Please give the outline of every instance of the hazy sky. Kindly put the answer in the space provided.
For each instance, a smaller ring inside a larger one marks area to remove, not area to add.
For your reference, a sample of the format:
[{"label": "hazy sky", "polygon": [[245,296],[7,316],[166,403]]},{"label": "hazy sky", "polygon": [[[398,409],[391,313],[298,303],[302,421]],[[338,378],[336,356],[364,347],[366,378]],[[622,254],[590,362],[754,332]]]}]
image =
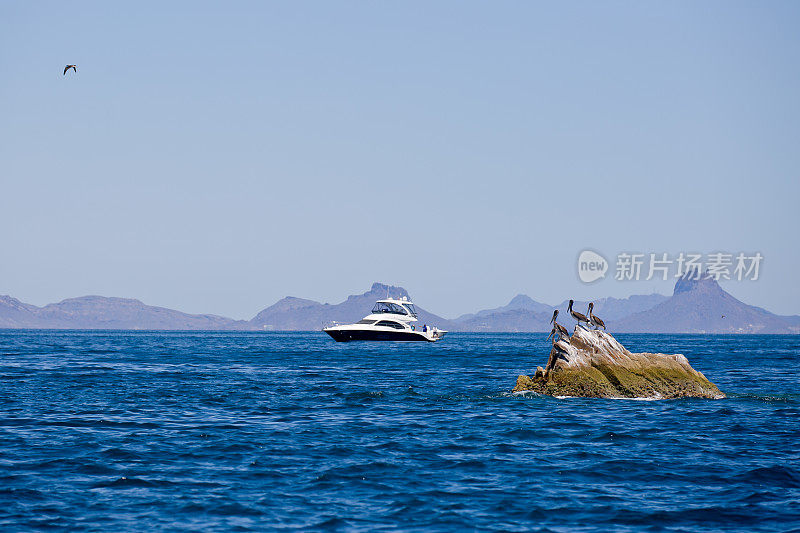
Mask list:
[{"label": "hazy sky", "polygon": [[[0,291],[37,305],[85,294],[133,297],[154,305],[247,318],[287,294],[335,303],[379,280],[406,287],[420,306],[446,316],[504,304],[519,292],[544,302],[672,291],[672,282],[620,282],[611,276],[590,286],[578,282],[575,264],[578,253],[588,246],[613,261],[618,252],[762,252],[761,280],[723,284],[734,296],[782,314],[800,313],[800,245],[800,2],[463,2],[137,2],[1,2],[0,11]],[[78,64],[78,73],[61,74],[66,63]]]}]

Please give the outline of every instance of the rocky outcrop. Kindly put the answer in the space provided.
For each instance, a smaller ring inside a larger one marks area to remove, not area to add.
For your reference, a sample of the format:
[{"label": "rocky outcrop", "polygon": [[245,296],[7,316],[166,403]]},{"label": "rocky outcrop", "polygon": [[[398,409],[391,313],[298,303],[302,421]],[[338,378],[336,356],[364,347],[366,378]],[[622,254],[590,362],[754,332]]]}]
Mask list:
[{"label": "rocky outcrop", "polygon": [[664,399],[688,397],[710,398],[714,399],[726,397],[721,391],[701,373],[692,368],[685,356],[680,354],[642,353],[631,353],[609,333],[576,327],[570,339],[562,339],[553,344],[546,369],[539,367],[533,377],[519,376],[513,392],[530,391],[555,396],[596,397],[605,398],[641,398]]}]

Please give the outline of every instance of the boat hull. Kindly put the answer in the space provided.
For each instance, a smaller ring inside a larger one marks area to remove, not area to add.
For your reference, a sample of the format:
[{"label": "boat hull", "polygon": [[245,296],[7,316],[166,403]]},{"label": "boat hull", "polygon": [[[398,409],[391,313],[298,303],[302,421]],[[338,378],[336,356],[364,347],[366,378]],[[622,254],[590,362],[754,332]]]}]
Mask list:
[{"label": "boat hull", "polygon": [[434,342],[442,337],[429,338],[423,332],[397,330],[393,331],[354,329],[327,328],[323,330],[338,342],[365,341],[415,342]]}]

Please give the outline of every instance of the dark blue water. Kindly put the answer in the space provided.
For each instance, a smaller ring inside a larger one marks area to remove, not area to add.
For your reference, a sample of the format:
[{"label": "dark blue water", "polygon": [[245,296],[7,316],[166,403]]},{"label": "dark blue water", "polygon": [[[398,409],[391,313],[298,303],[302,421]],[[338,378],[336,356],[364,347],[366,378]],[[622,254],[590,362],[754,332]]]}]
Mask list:
[{"label": "dark blue water", "polygon": [[321,333],[269,333],[0,332],[0,530],[241,530],[288,529],[379,530],[784,531],[800,528],[800,337],[620,335],[620,340],[634,351],[680,352],[731,396],[727,400],[652,401],[565,399],[509,394],[517,376],[545,363],[548,348],[543,334],[454,334],[437,344],[337,344]]}]

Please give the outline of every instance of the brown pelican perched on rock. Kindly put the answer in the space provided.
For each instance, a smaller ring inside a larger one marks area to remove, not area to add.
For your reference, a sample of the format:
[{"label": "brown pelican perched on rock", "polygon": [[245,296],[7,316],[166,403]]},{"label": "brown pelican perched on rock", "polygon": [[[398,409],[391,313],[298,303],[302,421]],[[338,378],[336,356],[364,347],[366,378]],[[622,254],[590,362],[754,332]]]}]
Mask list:
[{"label": "brown pelican perched on rock", "polygon": [[591,324],[595,326],[595,329],[602,327],[604,331],[606,328],[604,323],[602,319],[593,314],[593,306],[594,306],[593,302],[590,302],[588,307],[589,319]]},{"label": "brown pelican perched on rock", "polygon": [[562,340],[569,341],[569,337],[568,330],[564,327],[558,324],[554,324],[554,326],[551,330],[548,336],[548,340],[552,337],[554,345],[557,341]]},{"label": "brown pelican perched on rock", "polygon": [[551,332],[551,336],[558,332],[559,337],[568,340],[570,336],[568,330],[563,326],[557,323],[556,320],[559,313],[559,309],[555,309],[553,315],[549,323],[553,324],[553,328]]},{"label": "brown pelican perched on rock", "polygon": [[587,325],[590,323],[588,318],[584,315],[578,312],[573,310],[574,300],[569,300],[568,311],[573,318],[578,322],[578,326],[580,326],[581,322],[585,322]]}]

